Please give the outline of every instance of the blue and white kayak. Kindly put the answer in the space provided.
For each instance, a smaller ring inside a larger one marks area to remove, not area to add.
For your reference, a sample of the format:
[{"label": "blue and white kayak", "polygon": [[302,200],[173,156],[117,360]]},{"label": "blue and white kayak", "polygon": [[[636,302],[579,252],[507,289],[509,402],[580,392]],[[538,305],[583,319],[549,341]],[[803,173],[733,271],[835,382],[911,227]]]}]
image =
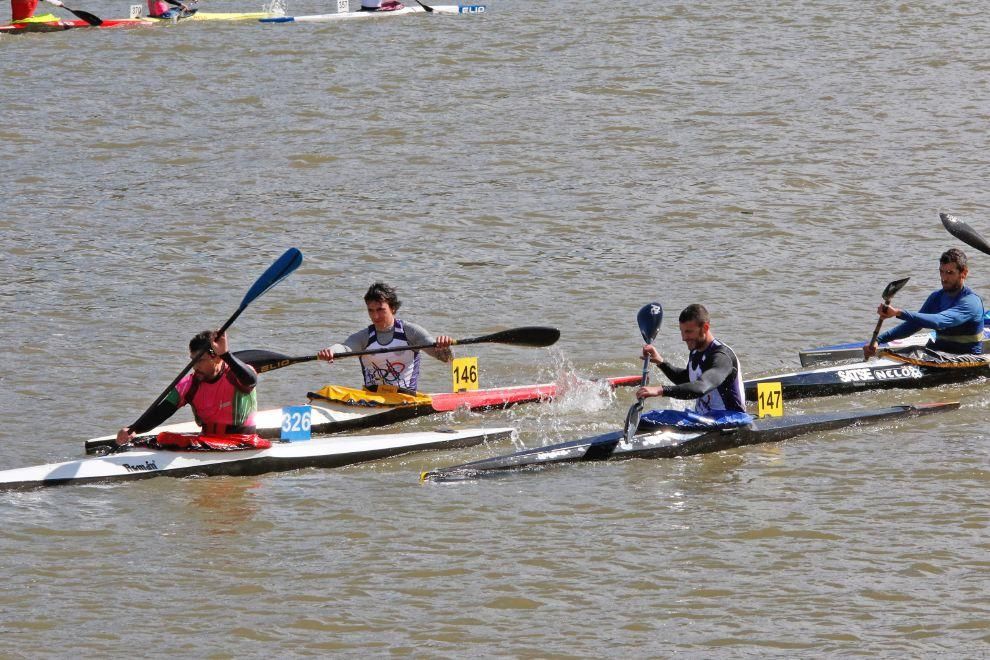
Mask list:
[{"label": "blue and white kayak", "polygon": [[[863,359],[864,355],[862,350],[867,341],[863,341],[845,343],[808,349],[799,352],[800,361],[802,366],[812,366],[818,364],[830,363]],[[879,348],[888,350],[892,352],[899,352],[926,345],[935,333],[920,333],[907,338],[879,344]],[[990,324],[984,329],[983,350],[984,354],[990,354]]]},{"label": "blue and white kayak", "polygon": [[70,484],[114,482],[164,476],[180,477],[225,475],[234,476],[254,475],[307,468],[331,468],[386,458],[415,451],[452,449],[477,445],[486,441],[498,441],[511,438],[515,430],[510,428],[477,428],[453,431],[444,430],[357,436],[331,436],[293,442],[273,442],[270,448],[232,451],[179,451],[138,447],[102,456],[0,471],[0,490],[21,490]]},{"label": "blue and white kayak", "polygon": [[333,22],[343,20],[374,18],[380,18],[420,13],[453,14],[480,14],[486,12],[486,5],[480,4],[434,5],[430,6],[419,2],[417,6],[406,6],[401,9],[386,11],[349,11],[347,0],[338,0],[338,9],[337,13],[309,15],[272,17],[259,19],[263,23],[324,22]]}]

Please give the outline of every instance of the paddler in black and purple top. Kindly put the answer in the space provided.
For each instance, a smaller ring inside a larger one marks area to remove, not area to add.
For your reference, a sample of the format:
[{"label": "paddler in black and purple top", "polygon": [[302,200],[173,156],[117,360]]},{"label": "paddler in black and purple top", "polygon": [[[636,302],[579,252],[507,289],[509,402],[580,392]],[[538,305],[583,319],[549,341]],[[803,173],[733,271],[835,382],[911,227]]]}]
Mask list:
[{"label": "paddler in black and purple top", "polygon": [[745,394],[739,361],[731,349],[713,336],[710,325],[710,315],[706,308],[699,304],[691,304],[680,313],[679,322],[681,337],[690,351],[687,366],[683,368],[675,368],[668,364],[653,345],[648,344],[643,347],[642,355],[658,366],[673,384],[668,386],[644,386],[637,389],[636,396],[640,399],[663,396],[677,399],[696,400],[695,412],[702,415],[708,415],[722,411],[733,412],[745,412]]},{"label": "paddler in black and purple top", "polygon": [[375,282],[368,290],[364,298],[372,325],[348,337],[344,342],[319,351],[318,358],[332,363],[336,354],[368,349],[395,348],[395,352],[361,356],[360,361],[366,389],[374,391],[382,385],[393,387],[402,392],[416,392],[420,367],[420,352],[416,350],[402,350],[406,346],[436,343],[436,348],[424,349],[431,356],[443,362],[449,362],[454,358],[451,349],[453,338],[442,334],[434,340],[430,333],[417,324],[397,319],[395,315],[401,305],[395,289],[384,282]]},{"label": "paddler in black and purple top", "polygon": [[[927,348],[951,354],[982,354],[985,311],[982,299],[964,283],[968,275],[968,261],[964,252],[957,248],[952,248],[941,254],[939,271],[942,288],[932,293],[918,312],[911,312],[881,304],[876,312],[883,319],[897,317],[905,322],[877,336],[879,342],[889,342],[896,339],[903,339],[924,329],[935,330],[935,337],[928,342]],[[868,359],[877,353],[877,344],[866,344],[863,350]]]}]

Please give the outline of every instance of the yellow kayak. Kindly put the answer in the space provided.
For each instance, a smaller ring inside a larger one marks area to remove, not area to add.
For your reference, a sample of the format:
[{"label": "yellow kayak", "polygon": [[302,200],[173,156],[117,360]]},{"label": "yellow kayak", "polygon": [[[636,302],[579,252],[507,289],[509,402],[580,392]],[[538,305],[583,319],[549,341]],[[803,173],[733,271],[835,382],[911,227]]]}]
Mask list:
[{"label": "yellow kayak", "polygon": [[185,21],[189,20],[194,21],[224,21],[255,20],[278,17],[282,14],[268,12],[197,12],[180,20]]}]

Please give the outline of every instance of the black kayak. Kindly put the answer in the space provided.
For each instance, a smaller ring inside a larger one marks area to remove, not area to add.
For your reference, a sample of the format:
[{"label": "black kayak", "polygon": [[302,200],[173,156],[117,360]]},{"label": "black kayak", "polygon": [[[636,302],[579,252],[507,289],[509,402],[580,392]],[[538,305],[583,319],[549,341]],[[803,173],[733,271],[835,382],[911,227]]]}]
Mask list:
[{"label": "black kayak", "polygon": [[426,472],[421,475],[423,480],[440,481],[454,481],[494,475],[506,471],[572,462],[616,460],[635,458],[669,458],[721,451],[747,445],[780,441],[804,434],[838,429],[857,424],[869,424],[954,410],[960,406],[959,402],[899,406],[867,410],[853,410],[757,419],[749,425],[726,429],[692,430],[670,427],[643,428],[628,442],[624,441],[623,432],[619,431],[554,445],[525,450],[511,454]]},{"label": "black kayak", "polygon": [[910,352],[899,354],[896,358],[882,357],[872,361],[826,367],[747,380],[743,383],[748,400],[755,400],[759,383],[780,383],[784,400],[802,398],[848,394],[867,390],[901,388],[922,388],[962,382],[990,376],[990,364],[983,355],[952,356],[922,348],[913,348]]}]

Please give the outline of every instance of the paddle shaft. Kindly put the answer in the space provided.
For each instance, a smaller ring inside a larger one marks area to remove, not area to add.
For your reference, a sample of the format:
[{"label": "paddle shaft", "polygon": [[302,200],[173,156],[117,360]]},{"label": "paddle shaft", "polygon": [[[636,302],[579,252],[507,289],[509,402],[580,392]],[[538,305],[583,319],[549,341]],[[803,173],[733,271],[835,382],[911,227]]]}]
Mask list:
[{"label": "paddle shaft", "polygon": [[[658,303],[651,303],[642,307],[637,314],[637,321],[643,340],[648,344],[652,344],[656,337],[663,317],[662,306]],[[625,422],[623,436],[627,441],[632,439],[637,430],[644,405],[643,399],[637,399],[628,411]],[[645,354],[640,387],[645,387],[649,381],[649,374],[650,356]]]},{"label": "paddle shaft", "polygon": [[[407,350],[418,350],[436,348],[436,342],[430,344],[412,345],[406,346],[337,353],[334,354],[334,359],[367,355],[399,352]],[[265,372],[301,363],[318,360],[318,355],[292,357],[284,356],[272,359],[278,361],[272,364],[265,364],[258,368],[259,373]],[[453,341],[451,345],[461,345],[477,343],[484,343],[480,341],[463,340]],[[249,364],[253,361],[248,360]]]},{"label": "paddle shaft", "polygon": [[[166,398],[169,393],[188,372],[193,366],[209,349],[205,348],[197,352],[177,376],[162,392],[155,400],[149,408],[131,425],[127,428],[133,428],[138,427],[155,408]],[[227,320],[216,333],[218,337],[226,331],[245,309],[241,307]]]},{"label": "paddle shaft", "polygon": [[[477,337],[453,340],[451,345],[466,345],[484,343],[497,343],[535,347],[551,346],[559,337],[559,331],[554,328],[534,326],[526,326]],[[305,362],[313,361],[319,359],[316,355],[292,357],[272,352],[256,350],[241,358],[261,373]],[[333,359],[368,355],[435,348],[438,344],[434,343],[346,352],[335,354]]]},{"label": "paddle shaft", "polygon": [[[270,266],[266,270],[254,283],[245,295],[236,311],[220,328],[216,333],[217,337],[222,335],[251,303],[297,269],[302,262],[303,258],[301,252],[295,248],[290,248]],[[187,365],[171,383],[162,392],[142,415],[128,428],[133,429],[140,426],[186,374],[209,348],[204,348],[196,353]]]},{"label": "paddle shaft", "polygon": [[102,26],[103,20],[95,15],[85,11],[73,9],[67,6],[60,0],[45,0],[55,6],[60,7],[72,13],[82,20],[92,26]]},{"label": "paddle shaft", "polygon": [[[871,338],[870,345],[877,345],[878,337],[885,317],[880,317],[877,322]],[[886,298],[884,302],[884,307],[889,306],[890,298]]]}]

